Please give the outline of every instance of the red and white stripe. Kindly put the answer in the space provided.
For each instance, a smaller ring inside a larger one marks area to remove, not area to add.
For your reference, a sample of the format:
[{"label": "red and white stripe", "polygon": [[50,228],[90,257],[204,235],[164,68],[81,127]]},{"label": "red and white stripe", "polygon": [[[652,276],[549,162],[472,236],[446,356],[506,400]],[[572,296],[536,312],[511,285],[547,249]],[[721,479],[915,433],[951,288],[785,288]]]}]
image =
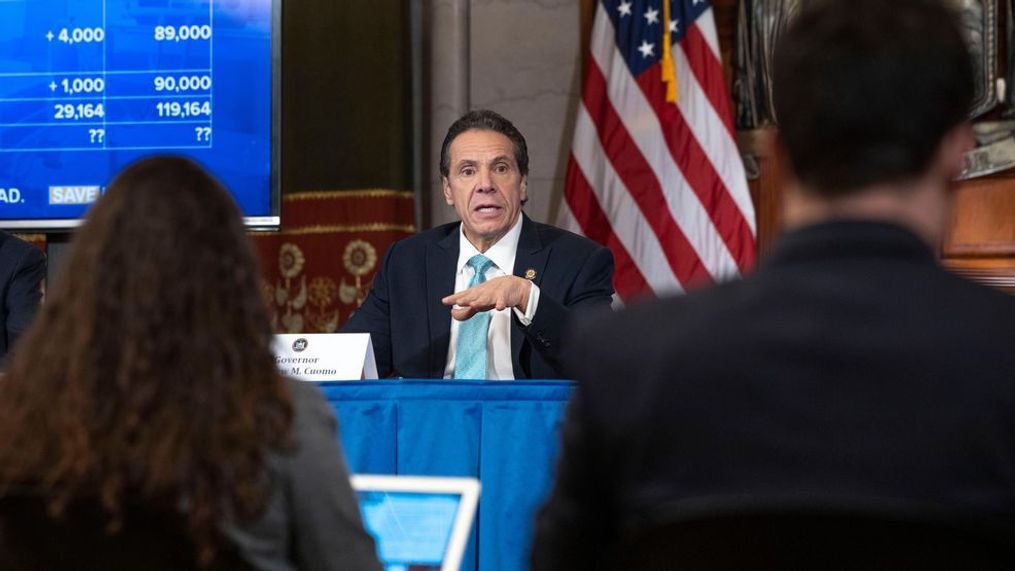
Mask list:
[{"label": "red and white stripe", "polygon": [[577,118],[568,171],[564,203],[557,222],[611,248],[616,262],[615,287],[624,300],[644,294],[659,295],[682,291],[690,284],[714,282],[738,276],[755,264],[755,218],[742,163],[735,142],[728,92],[725,86],[712,10],[708,10],[698,18],[672,52],[678,84],[678,103],[667,103],[659,63],[634,78],[615,44],[612,22],[600,4],[595,19],[586,79]]}]

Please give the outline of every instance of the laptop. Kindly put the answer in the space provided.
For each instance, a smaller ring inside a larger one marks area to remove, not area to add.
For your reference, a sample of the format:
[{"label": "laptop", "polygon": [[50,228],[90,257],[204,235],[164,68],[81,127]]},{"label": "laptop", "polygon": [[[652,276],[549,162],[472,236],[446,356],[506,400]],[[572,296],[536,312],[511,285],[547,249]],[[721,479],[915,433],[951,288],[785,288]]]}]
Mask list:
[{"label": "laptop", "polygon": [[365,526],[375,539],[380,559],[387,571],[459,571],[478,501],[480,490],[480,482],[472,478],[456,478],[401,476],[355,475],[351,477],[352,485],[358,496]]}]

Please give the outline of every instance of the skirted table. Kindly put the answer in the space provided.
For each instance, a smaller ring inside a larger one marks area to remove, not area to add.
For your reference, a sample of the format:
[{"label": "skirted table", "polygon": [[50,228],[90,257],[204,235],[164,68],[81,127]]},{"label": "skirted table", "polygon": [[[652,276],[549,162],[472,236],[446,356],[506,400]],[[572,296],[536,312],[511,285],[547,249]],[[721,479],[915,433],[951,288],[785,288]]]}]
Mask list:
[{"label": "skirted table", "polygon": [[485,571],[520,571],[527,569],[534,514],[549,492],[552,483],[559,444],[559,430],[574,384],[569,381],[450,381],[394,380],[361,382],[328,382],[318,384],[338,414],[342,444],[352,473],[479,477],[482,487],[477,518],[462,569]]}]

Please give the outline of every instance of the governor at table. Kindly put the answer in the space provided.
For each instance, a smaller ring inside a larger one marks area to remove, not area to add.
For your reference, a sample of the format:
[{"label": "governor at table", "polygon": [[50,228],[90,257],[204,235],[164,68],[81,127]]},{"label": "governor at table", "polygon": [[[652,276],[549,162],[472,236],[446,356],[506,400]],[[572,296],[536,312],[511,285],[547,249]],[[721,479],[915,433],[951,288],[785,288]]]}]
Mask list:
[{"label": "governor at table", "polygon": [[341,331],[371,333],[380,377],[514,380],[518,378],[561,378],[560,359],[565,328],[575,312],[609,308],[612,298],[613,259],[609,250],[581,236],[530,219],[522,209],[528,198],[528,153],[525,139],[511,122],[491,110],[478,110],[467,113],[450,126],[441,148],[440,170],[444,199],[456,211],[459,221],[433,228],[392,244],[375,276],[371,293]]}]

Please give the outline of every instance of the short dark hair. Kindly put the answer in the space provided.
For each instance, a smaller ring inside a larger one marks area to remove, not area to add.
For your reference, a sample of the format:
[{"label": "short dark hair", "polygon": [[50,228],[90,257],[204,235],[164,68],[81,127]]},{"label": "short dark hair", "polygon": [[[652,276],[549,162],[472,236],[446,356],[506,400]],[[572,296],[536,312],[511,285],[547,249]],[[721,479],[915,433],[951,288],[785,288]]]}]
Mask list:
[{"label": "short dark hair", "polygon": [[844,195],[867,186],[904,181],[923,173],[930,165],[944,135],[967,119],[974,95],[973,67],[968,48],[958,27],[959,17],[939,0],[816,0],[808,2],[776,46],[773,63],[773,98],[782,144],[795,177],[816,193],[828,197]]},{"label": "short dark hair", "polygon": [[450,163],[449,148],[454,139],[463,132],[474,129],[494,131],[505,136],[513,143],[515,158],[521,175],[525,177],[528,173],[528,162],[527,145],[525,139],[517,128],[508,120],[494,111],[482,109],[468,112],[457,120],[450,126],[442,144],[439,169],[442,176],[447,177],[450,171]]}]

